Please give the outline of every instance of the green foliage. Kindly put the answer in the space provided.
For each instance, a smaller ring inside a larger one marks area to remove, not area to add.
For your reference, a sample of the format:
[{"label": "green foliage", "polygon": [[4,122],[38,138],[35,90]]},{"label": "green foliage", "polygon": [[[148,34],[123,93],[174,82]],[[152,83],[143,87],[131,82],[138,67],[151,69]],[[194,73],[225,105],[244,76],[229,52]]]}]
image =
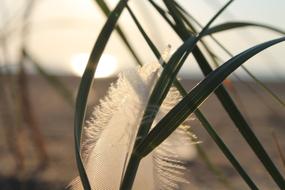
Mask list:
[{"label": "green foliage", "polygon": [[76,100],[75,109],[74,127],[75,143],[76,160],[81,180],[83,184],[84,189],[87,190],[91,189],[82,161],[80,157],[80,144],[81,132],[84,121],[88,96],[90,89],[99,60],[114,29],[119,17],[127,3],[127,0],[121,0],[116,7],[109,16],[107,21],[102,29],[93,49],[91,54],[87,65],[81,80]]},{"label": "green foliage", "polygon": [[[197,44],[204,36],[219,32],[242,27],[260,27],[269,29],[279,33],[284,34],[281,30],[261,24],[241,22],[231,22],[209,27],[212,23],[227,7],[233,1],[229,1],[207,24],[198,35],[194,35],[196,32],[190,20],[185,19],[186,11],[173,0],[162,0],[168,11],[164,10],[154,2],[150,0],[151,4],[173,29],[176,33],[184,42],[175,52],[167,63],[162,64],[164,68],[162,73],[151,95],[139,128],[133,152],[127,166],[121,186],[121,190],[126,190],[131,189],[140,161],[144,157],[152,151],[170,135],[188,116],[194,112],[201,121],[206,130],[217,144],[221,150],[251,189],[258,189],[257,187],[214,129],[203,115],[198,108],[207,98],[211,93],[215,92],[229,116],[237,127],[248,144],[250,146],[280,189],[285,189],[285,184],[284,179],[263,147],[224,87],[221,83],[233,72],[249,59],[267,48],[285,40],[285,37],[283,37],[260,44],[246,50],[230,59],[213,71],[204,54],[198,47]],[[108,18],[96,42],[91,54],[80,84],[76,101],[76,107],[74,125],[76,158],[81,180],[85,189],[91,189],[85,170],[80,157],[80,143],[81,131],[84,121],[87,101],[89,92],[99,59],[103,52],[113,30],[116,29],[126,45],[139,64],[141,64],[125,35],[120,28],[115,26],[125,6],[127,8],[146,42],[157,58],[160,59],[160,55],[155,45],[147,35],[131,10],[127,5],[128,0],[121,0],[111,12],[103,0],[96,1]],[[186,59],[191,52],[197,61],[205,77],[199,84],[188,93],[184,90],[182,85],[177,81],[176,76]],[[160,106],[172,85],[176,86],[184,98],[149,132]],[[208,49],[208,54],[215,55],[215,53]],[[284,102],[279,97],[275,97],[280,103]],[[169,19],[170,15],[174,21]]]}]

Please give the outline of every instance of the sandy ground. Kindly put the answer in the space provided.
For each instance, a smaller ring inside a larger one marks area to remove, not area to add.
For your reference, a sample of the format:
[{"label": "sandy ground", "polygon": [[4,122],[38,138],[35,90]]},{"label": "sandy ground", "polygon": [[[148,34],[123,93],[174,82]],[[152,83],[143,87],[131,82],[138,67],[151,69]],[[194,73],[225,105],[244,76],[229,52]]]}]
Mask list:
[{"label": "sandy ground", "polygon": [[[44,135],[49,159],[49,165],[44,171],[34,175],[31,174],[37,164],[37,149],[30,140],[32,133],[27,130],[21,133],[17,138],[21,138],[21,147],[25,152],[25,163],[26,167],[24,171],[15,171],[15,164],[13,158],[10,153],[4,131],[6,126],[1,125],[0,132],[0,189],[24,189],[31,190],[36,189],[40,190],[51,189],[63,189],[68,182],[77,175],[74,153],[73,134],[73,107],[67,104],[63,98],[44,80],[36,75],[30,78],[30,97],[33,102],[34,113],[40,128]],[[255,83],[246,83],[250,86],[255,89],[258,94],[253,93],[246,85],[239,83],[235,83],[238,96],[237,102],[241,107],[246,116],[252,124],[252,128],[282,173],[285,174],[285,168],[281,161],[276,144],[272,137],[272,130],[276,133],[283,152],[285,148],[285,113],[284,108],[273,100],[263,91],[258,88]],[[278,189],[258,160],[241,137],[239,133],[225,113],[215,97],[211,96],[202,106],[201,109],[209,119],[215,128],[231,149],[253,180],[258,184],[260,189]],[[192,124],[194,130],[199,139],[202,143],[200,144],[216,167],[220,169],[227,178],[233,189],[248,189],[246,185],[202,127],[196,119]],[[189,162],[189,176],[190,184],[186,189],[202,190],[219,189],[227,189],[207,167],[198,155],[196,159]],[[99,97],[103,96],[111,80],[99,80],[95,82],[96,92],[92,92],[90,100],[90,105],[95,105]],[[62,77],[62,80],[73,93],[75,94],[79,82],[78,78]],[[285,83],[270,83],[269,85],[281,98],[285,99]],[[195,82],[191,81],[182,81],[188,89],[192,88]],[[24,128],[26,126],[22,125],[20,127]]]}]

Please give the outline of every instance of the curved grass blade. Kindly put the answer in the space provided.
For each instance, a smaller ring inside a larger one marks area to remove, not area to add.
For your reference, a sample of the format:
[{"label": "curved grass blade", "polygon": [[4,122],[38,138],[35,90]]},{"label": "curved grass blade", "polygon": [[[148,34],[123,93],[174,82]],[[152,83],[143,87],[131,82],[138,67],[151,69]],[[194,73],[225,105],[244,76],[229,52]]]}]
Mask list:
[{"label": "curved grass blade", "polygon": [[[188,17],[187,11],[186,14],[184,9],[180,7],[180,6],[175,0],[175,5],[177,6],[179,10],[177,11],[179,15],[185,23],[191,30],[194,34],[198,32],[197,31],[193,25],[188,18],[186,18],[185,14],[187,15]],[[200,40],[200,41],[203,46],[211,59],[216,68],[219,66],[219,62],[222,62],[220,58],[215,54],[203,39]],[[242,102],[233,85],[231,85],[231,91],[235,96],[236,101],[237,101],[243,110],[243,114],[245,115],[245,118],[249,118],[245,110]],[[272,94],[269,88],[269,93],[273,95],[272,96],[276,98],[276,100],[280,100],[273,92]],[[240,81],[244,83],[235,73],[232,74]],[[199,26],[201,27],[200,23],[198,21],[194,20],[193,22],[194,22]],[[247,71],[246,67],[242,65],[241,67],[245,70]],[[211,34],[210,33],[210,37],[214,40],[216,40]],[[261,82],[257,79],[256,78],[256,82]],[[252,78],[255,77],[253,74]],[[217,41],[216,41],[216,43],[220,43]],[[226,81],[230,82],[229,80]],[[226,48],[225,51],[227,51]],[[249,74],[251,74],[250,71]],[[263,87],[266,88],[266,87],[267,86]],[[232,55],[231,57],[233,57]]]},{"label": "curved grass blade", "polygon": [[[230,189],[232,189],[231,185],[223,174],[212,162],[207,154],[202,148],[199,144],[195,144],[199,155],[204,161],[208,167],[210,171],[212,171],[224,185]],[[127,10],[128,10],[131,16],[148,45],[158,60],[160,60],[161,56],[157,48],[146,33],[139,22],[131,9],[127,6]],[[208,120],[206,118],[198,108],[194,113],[201,123],[204,128],[209,129],[206,131],[212,131],[212,133],[216,136],[218,136]],[[187,95],[187,91],[183,88],[182,84],[176,79],[174,81],[174,85],[178,90],[182,96],[183,97]],[[222,140],[220,138],[220,142],[217,142],[215,139],[217,138],[213,138],[217,144],[222,144],[218,146],[223,150],[224,144]],[[245,178],[248,179],[249,183],[252,184],[250,179],[247,174],[244,174]],[[237,168],[241,168],[239,163],[237,162],[239,161],[235,161],[235,162]],[[229,152],[228,148],[222,152],[228,151],[226,152]],[[232,157],[236,160],[232,154],[230,154],[230,157]],[[162,66],[165,66],[166,62],[165,64],[163,61]],[[241,173],[246,173],[244,172],[242,171]],[[252,187],[254,186],[253,184]]]},{"label": "curved grass blade", "polygon": [[[232,58],[217,69],[209,74],[203,81],[199,84],[180,102],[163,118],[149,134],[135,149],[135,154],[140,157],[144,157],[149,153],[171,134],[177,127],[182,122],[204,101],[219,85],[221,85],[222,81],[242,64],[252,57],[258,53],[271,46],[281,42],[285,41],[285,37],[284,37],[266,42],[253,47],[243,52]],[[262,160],[275,181],[281,189],[285,189],[285,182],[282,176],[274,165],[270,164],[271,160],[267,158],[264,154],[266,154],[264,149],[259,147],[255,144],[256,148],[258,148],[258,153],[264,156],[264,160]],[[252,141],[251,139],[248,140]]]},{"label": "curved grass blade", "polygon": [[[134,58],[139,65],[142,65],[142,61],[139,58],[133,47],[131,45],[129,41],[119,25],[117,26],[115,27],[117,28],[115,28],[119,35],[122,40]],[[101,9],[105,15],[105,16],[109,17],[108,16],[110,13],[111,12],[109,7],[108,6],[105,2],[104,0],[95,0],[96,3]]]},{"label": "curved grass blade", "polygon": [[249,27],[258,27],[270,30],[282,35],[285,35],[285,31],[282,30],[275,27],[270,26],[268,25],[256,23],[248,22],[226,22],[228,23],[223,23],[212,27],[208,29],[208,31],[204,34],[206,35],[210,35],[215,33],[222,32],[228,30],[240,28]]},{"label": "curved grass blade", "polygon": [[165,11],[152,0],[149,0],[149,1],[151,4],[156,10],[164,19],[172,28],[175,28],[175,24],[165,15],[167,15]]},{"label": "curved grass blade", "polygon": [[[274,92],[265,84],[261,81],[251,72],[244,66],[242,65],[241,67],[258,85],[262,88],[275,100],[281,105],[285,107],[285,102]],[[230,56],[233,57],[233,54],[222,45],[216,38],[212,37],[212,38],[217,44],[219,46]],[[284,34],[285,36],[285,32],[271,27],[273,31],[278,31],[279,34]],[[265,28],[269,29],[270,28],[265,26]],[[208,34],[211,36],[211,33]],[[259,25],[260,27],[263,25]],[[210,28],[209,30],[211,30]]]},{"label": "curved grass blade", "polygon": [[[273,31],[278,33],[282,35],[285,35],[285,31],[281,29],[271,26],[265,24],[250,22],[228,22],[224,23],[211,27],[209,33],[214,34],[212,33],[221,32],[227,30],[243,27],[249,27],[253,26],[255,27],[259,27]],[[180,10],[198,25],[198,26],[202,27],[202,25],[188,12],[177,2],[175,0],[174,4],[175,2],[176,7]],[[207,34],[205,35],[209,35],[211,34]]]},{"label": "curved grass blade", "polygon": [[[259,189],[246,172],[243,168],[230,150],[216,132],[210,125],[209,123],[203,123],[204,128],[205,128],[208,133],[212,138],[223,153],[225,156],[233,166],[245,182],[252,190],[254,189],[257,190]],[[202,118],[205,116],[201,115],[201,112],[197,111],[198,110],[198,106],[197,108],[194,112],[197,116],[198,114],[200,118]],[[222,177],[224,176],[219,173],[221,171],[215,171],[216,172],[218,177]],[[207,120],[203,119],[199,121],[203,122],[207,122]],[[229,185],[227,181],[223,182],[226,183],[227,187]],[[222,178],[219,180],[223,181],[226,179]],[[214,171],[216,168],[213,168]]]},{"label": "curved grass blade", "polygon": [[[241,67],[255,82],[263,89],[278,103],[284,107],[285,107],[285,102],[273,91],[264,83],[255,76],[252,72],[247,69],[248,68],[242,65]],[[216,40],[216,42],[229,56],[233,57],[233,54],[228,50],[218,41],[213,37],[212,37],[215,42]]]},{"label": "curved grass blade", "polygon": [[119,18],[128,1],[129,0],[120,0],[113,11],[110,14],[98,37],[90,56],[89,60],[81,80],[78,92],[76,99],[75,110],[74,127],[75,149],[77,165],[82,183],[85,190],[89,190],[91,189],[80,155],[80,144],[81,132],[84,121],[88,96],[94,76],[98,62],[102,54]]},{"label": "curved grass blade", "polygon": [[[144,138],[148,133],[154,120],[159,108],[167,94],[176,76],[189,54],[195,46],[198,41],[203,35],[204,33],[214,21],[234,0],[231,0],[222,7],[215,15],[206,25],[202,30],[200,34],[196,37],[194,36],[190,36],[176,51],[172,56],[169,61],[164,68],[161,75],[158,80],[149,99],[148,104],[144,113],[137,135],[135,146]],[[123,190],[127,190],[131,189],[140,160],[136,154],[132,154],[120,189]]]},{"label": "curved grass blade", "polygon": [[[220,85],[215,92],[219,100],[238,129],[253,151],[262,163],[269,173],[274,180],[279,186],[282,185],[282,181],[283,179],[280,173],[277,169],[273,162],[268,155],[254,133],[241,113],[228,93],[224,87]],[[197,46],[193,50],[193,54],[199,65],[204,75],[206,76],[213,71],[203,54]],[[180,37],[185,40],[192,35],[185,30],[179,30],[180,28],[184,28],[179,25],[174,29]],[[179,16],[173,10],[172,14],[173,18]],[[168,9],[175,9],[175,6],[172,6]]]},{"label": "curved grass blade", "polygon": [[[228,22],[230,23],[226,23],[212,27],[208,30],[213,30],[209,32],[207,31],[206,30],[205,35],[209,35],[212,40],[224,51],[231,57],[233,57],[233,54],[222,45],[216,38],[211,35],[216,32],[221,32],[225,30],[232,29],[240,27],[245,27],[254,26],[259,27],[273,31],[278,33],[282,35],[285,35],[285,31],[274,27],[262,24],[247,22]],[[262,88],[275,100],[280,104],[285,107],[285,102],[274,92],[265,84],[260,80],[251,72],[244,66],[242,64],[241,68]],[[202,25],[189,13],[180,5],[176,2],[175,1],[176,6],[194,22],[200,27],[202,27]],[[188,23],[185,18],[184,20],[186,24],[191,25],[189,21]],[[193,29],[193,26],[189,26],[189,27]],[[184,18],[183,15],[181,15],[183,19]]]},{"label": "curved grass blade", "polygon": [[[241,110],[248,121],[248,117],[249,118],[243,103],[240,98],[240,97],[231,80],[227,79],[224,84],[226,88],[230,90],[234,96],[236,101],[237,101],[238,105],[240,105]],[[202,38],[200,41],[205,50],[206,53],[208,54],[211,61],[215,67],[215,68],[219,67],[220,63],[222,62],[218,55],[214,53],[214,52]],[[180,16],[181,16],[186,25],[195,33],[197,33],[197,31],[190,21],[186,17],[183,13],[184,12],[179,12],[182,10],[178,11],[179,15]],[[240,81],[244,83],[244,82],[237,74],[233,73],[233,77],[234,76]],[[214,36],[210,35],[211,38],[214,38],[212,37]],[[177,3],[176,1],[175,3]],[[242,67],[244,67],[243,65]]]},{"label": "curved grass blade", "polygon": [[[219,86],[224,79],[242,64],[249,59],[258,53],[271,46],[281,42],[285,41],[285,37],[283,37],[278,39],[263,43],[247,50],[243,52],[232,58],[217,69],[209,74],[206,78],[191,91],[187,96],[164,117],[136,149],[136,154],[142,156],[146,156],[150,151],[147,149],[154,149],[160,143],[155,143],[161,139],[166,139],[158,136],[162,133],[166,133],[163,135],[169,135],[171,134],[170,130],[173,130],[172,124],[176,124],[174,125],[177,126],[191,114],[207,97],[211,93]],[[164,127],[163,128],[162,123],[165,123]],[[177,120],[174,118],[179,118]],[[182,108],[182,112],[180,108]]]},{"label": "curved grass blade", "polygon": [[[212,23],[233,1],[229,1],[226,5],[219,10],[216,14],[206,25],[201,32],[197,37],[191,36],[178,48],[164,68],[164,69],[157,83],[154,88],[153,92],[149,99],[148,105],[144,114],[141,126],[138,133],[138,138],[140,139],[144,137],[148,132],[156,114],[156,112],[165,97],[175,78],[177,74],[184,62],[186,58],[195,46],[200,38],[209,27]],[[153,107],[157,107],[154,111]],[[148,120],[144,120],[145,117]]]},{"label": "curved grass blade", "polygon": [[[224,26],[222,25],[224,24],[208,29],[213,31],[207,32],[209,31],[205,32],[208,33],[211,37],[217,44],[219,46],[230,56],[233,57],[233,54],[228,50],[215,38],[211,36],[212,33],[219,32],[224,30],[231,29],[239,27],[252,26],[256,26],[271,30],[283,35],[285,35],[285,31],[283,31],[279,29],[265,25],[252,23],[241,23],[236,25],[238,26],[234,26],[235,23],[229,23],[229,26]],[[265,84],[261,81],[251,72],[244,66],[241,66],[244,71],[262,88],[274,99],[281,105],[285,107],[285,102],[274,92]],[[233,27],[231,28],[226,28],[228,27]]]}]

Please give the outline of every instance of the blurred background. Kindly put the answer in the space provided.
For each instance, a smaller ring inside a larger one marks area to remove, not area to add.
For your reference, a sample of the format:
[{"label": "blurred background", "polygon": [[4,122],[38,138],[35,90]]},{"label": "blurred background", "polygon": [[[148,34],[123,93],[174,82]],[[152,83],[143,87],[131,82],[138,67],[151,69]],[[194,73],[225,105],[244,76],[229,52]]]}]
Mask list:
[{"label": "blurred background", "polygon": [[[73,125],[74,101],[81,76],[95,41],[105,21],[106,17],[94,0],[0,0],[0,143],[0,189],[63,189],[73,177],[78,176],[75,162],[73,138]],[[285,145],[285,118],[284,105],[279,104],[265,91],[260,88],[243,70],[239,69],[234,76],[230,78],[230,91],[237,103],[252,125],[254,130],[280,169],[284,173],[285,169],[282,155]],[[113,33],[105,51],[100,60],[98,70],[96,71],[94,87],[90,93],[88,114],[97,103],[100,97],[104,96],[111,82],[115,81],[117,74],[122,70],[136,66],[137,59],[144,63],[155,62],[156,58],[150,50],[126,11],[120,19],[119,24],[138,57],[134,58],[117,33]],[[256,158],[241,138],[213,95],[200,107],[216,129],[236,155],[247,170],[263,185],[264,189],[274,189],[274,185]],[[270,1],[262,0],[239,0],[232,4],[213,25],[229,21],[251,21],[265,24],[285,30],[284,13],[285,1],[281,0]],[[285,83],[284,44],[280,44],[269,49],[250,60],[245,65],[252,73],[267,85],[283,100],[285,96]],[[182,42],[147,1],[133,0],[129,4],[142,24],[161,52],[171,45],[170,55]],[[244,28],[216,34],[215,37],[234,54],[238,53],[255,44],[279,37],[275,33],[257,28]],[[193,121],[193,129],[213,162],[230,180],[237,189],[244,189],[245,185],[210,138],[201,127],[198,121]],[[189,175],[192,189],[224,189],[223,185],[198,157],[189,163],[190,170]],[[203,26],[226,1],[220,0],[178,0]],[[185,87],[189,90],[203,77],[194,59],[190,56],[179,75]],[[206,42],[220,55],[223,62],[230,58],[210,39],[206,38]],[[118,0],[105,0],[112,10]]]}]

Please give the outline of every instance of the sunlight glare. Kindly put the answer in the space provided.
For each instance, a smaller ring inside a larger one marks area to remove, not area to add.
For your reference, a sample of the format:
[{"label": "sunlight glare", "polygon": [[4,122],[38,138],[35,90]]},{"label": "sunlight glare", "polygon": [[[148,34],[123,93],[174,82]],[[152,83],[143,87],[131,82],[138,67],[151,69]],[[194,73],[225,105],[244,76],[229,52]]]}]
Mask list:
[{"label": "sunlight glare", "polygon": [[[109,54],[103,54],[100,59],[99,63],[96,70],[95,77],[96,78],[106,78],[112,76],[117,70],[118,65],[115,57]],[[78,76],[82,76],[83,73],[85,69],[86,65],[88,61],[89,55],[88,53],[79,53],[71,57],[71,66],[73,73],[77,75]]]}]

